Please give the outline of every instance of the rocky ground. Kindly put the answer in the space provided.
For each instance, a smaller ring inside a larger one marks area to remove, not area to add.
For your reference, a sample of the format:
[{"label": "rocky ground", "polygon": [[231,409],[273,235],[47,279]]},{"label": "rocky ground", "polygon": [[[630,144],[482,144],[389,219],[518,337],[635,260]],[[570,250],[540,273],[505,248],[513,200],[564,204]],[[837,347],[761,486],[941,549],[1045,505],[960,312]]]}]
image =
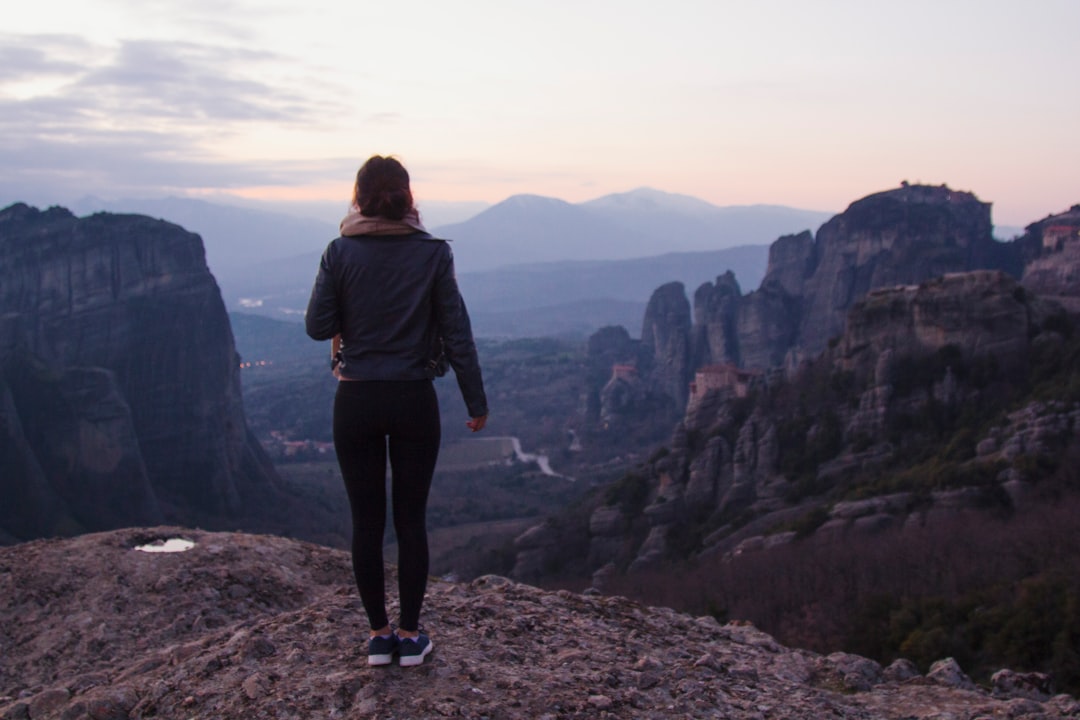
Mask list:
[{"label": "rocky ground", "polygon": [[[786,648],[753,627],[688,616],[619,598],[546,591],[489,575],[466,585],[432,581],[423,618],[437,648],[422,666],[368,668],[365,655],[366,625],[344,552],[282,538],[170,528],[125,530],[0,548],[0,718],[123,720],[127,718],[438,718],[888,718],[952,720],[1080,717],[1080,703],[1064,695],[1050,696],[1043,677],[1000,672],[993,689],[976,688],[951,661],[940,662],[924,677],[902,660],[884,669],[868,659],[839,653],[827,656]],[[188,552],[151,554],[133,549],[146,541],[180,536],[196,543]]]}]

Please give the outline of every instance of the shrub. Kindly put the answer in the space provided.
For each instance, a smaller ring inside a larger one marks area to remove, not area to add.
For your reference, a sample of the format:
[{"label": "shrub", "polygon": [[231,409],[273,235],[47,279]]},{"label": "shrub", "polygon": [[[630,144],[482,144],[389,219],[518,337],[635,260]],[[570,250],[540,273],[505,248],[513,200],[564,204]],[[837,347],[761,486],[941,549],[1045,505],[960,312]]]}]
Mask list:
[{"label": "shrub", "polygon": [[648,479],[640,473],[631,471],[627,473],[607,487],[604,494],[605,504],[619,507],[629,517],[633,517],[641,513],[647,504],[650,489]]}]

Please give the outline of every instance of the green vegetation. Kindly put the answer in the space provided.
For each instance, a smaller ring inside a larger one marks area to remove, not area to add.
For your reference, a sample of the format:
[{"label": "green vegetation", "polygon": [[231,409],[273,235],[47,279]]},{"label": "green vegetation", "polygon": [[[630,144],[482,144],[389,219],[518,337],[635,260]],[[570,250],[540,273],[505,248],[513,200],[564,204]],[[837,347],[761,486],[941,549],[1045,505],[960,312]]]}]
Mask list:
[{"label": "green vegetation", "polygon": [[606,486],[603,492],[604,505],[618,506],[627,517],[637,516],[642,512],[648,501],[650,490],[648,478],[639,471],[630,471],[614,482]]},{"label": "green vegetation", "polygon": [[690,508],[684,521],[671,526],[666,539],[668,557],[675,561],[689,557],[703,549],[703,540],[714,527],[709,518],[707,509],[702,508],[695,512]]},{"label": "green vegetation", "polygon": [[931,492],[968,487],[982,488],[987,507],[1008,507],[1010,502],[1000,489],[999,477],[1002,470],[1008,468],[1008,462],[1003,460],[988,462],[968,462],[962,463],[946,459],[943,454],[899,471],[885,473],[874,479],[850,485],[850,489],[841,495],[840,499],[855,500],[901,492],[913,492],[917,497],[928,498]]},{"label": "green vegetation", "polygon": [[776,529],[778,532],[786,530],[795,531],[797,539],[805,538],[810,536],[830,518],[829,509],[823,505],[817,505],[799,518],[785,526]]},{"label": "green vegetation", "polygon": [[801,413],[780,423],[777,430],[779,443],[782,450],[779,469],[794,484],[788,498],[789,502],[796,502],[804,497],[818,494],[827,488],[817,482],[818,468],[822,463],[835,457],[844,446],[843,429],[839,418],[832,410],[827,410],[814,419]]}]

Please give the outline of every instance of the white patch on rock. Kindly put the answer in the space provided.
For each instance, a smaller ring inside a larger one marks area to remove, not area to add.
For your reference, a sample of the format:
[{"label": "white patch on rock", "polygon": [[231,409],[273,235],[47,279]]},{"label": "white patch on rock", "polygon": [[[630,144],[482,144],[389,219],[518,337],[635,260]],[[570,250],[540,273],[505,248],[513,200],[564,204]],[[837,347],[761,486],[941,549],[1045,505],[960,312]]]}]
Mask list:
[{"label": "white patch on rock", "polygon": [[194,548],[195,543],[191,541],[179,538],[171,538],[167,540],[159,540],[146,544],[138,546],[134,549],[144,552],[151,553],[172,553],[183,552]]}]

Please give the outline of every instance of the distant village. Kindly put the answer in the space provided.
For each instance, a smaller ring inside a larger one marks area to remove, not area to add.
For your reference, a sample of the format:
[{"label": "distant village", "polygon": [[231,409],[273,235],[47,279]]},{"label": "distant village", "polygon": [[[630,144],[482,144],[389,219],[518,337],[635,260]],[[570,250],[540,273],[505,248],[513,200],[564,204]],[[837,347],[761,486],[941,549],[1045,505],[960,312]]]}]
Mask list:
[{"label": "distant village", "polygon": [[261,444],[273,462],[299,462],[328,459],[334,457],[334,448],[333,443],[310,440],[290,440],[283,431],[271,431],[268,439],[262,439]]}]

